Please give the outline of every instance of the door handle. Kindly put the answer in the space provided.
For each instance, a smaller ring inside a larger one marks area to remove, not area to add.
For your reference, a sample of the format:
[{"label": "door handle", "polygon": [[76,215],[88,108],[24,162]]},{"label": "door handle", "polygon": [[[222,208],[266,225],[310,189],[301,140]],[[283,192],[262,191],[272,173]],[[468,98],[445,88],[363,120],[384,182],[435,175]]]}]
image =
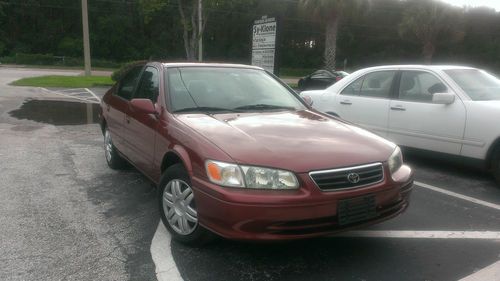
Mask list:
[{"label": "door handle", "polygon": [[406,109],[404,107],[400,106],[395,106],[391,107],[391,110],[400,111],[406,111]]},{"label": "door handle", "polygon": [[344,100],[340,102],[340,104],[345,105],[352,105],[352,102],[349,100]]}]

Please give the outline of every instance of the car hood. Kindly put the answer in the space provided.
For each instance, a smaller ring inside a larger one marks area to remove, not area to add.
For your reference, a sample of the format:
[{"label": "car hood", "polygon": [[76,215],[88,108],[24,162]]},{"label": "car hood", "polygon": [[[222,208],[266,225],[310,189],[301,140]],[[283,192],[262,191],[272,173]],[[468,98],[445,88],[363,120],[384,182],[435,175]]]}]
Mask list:
[{"label": "car hood", "polygon": [[179,120],[206,138],[229,155],[236,163],[279,168],[296,172],[305,172],[377,162],[386,161],[393,152],[395,145],[367,131],[334,119],[330,119],[311,110],[300,111],[245,113],[217,114],[212,115],[202,114],[188,114],[176,115]]}]

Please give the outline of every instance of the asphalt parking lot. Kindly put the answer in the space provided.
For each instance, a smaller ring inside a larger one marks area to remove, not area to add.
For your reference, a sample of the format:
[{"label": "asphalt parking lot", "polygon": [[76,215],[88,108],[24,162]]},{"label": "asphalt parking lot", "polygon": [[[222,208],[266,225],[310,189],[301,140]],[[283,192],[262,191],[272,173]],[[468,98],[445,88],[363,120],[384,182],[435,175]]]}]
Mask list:
[{"label": "asphalt parking lot", "polygon": [[[0,68],[0,226],[0,280],[156,280],[305,280],[459,280],[469,276],[469,280],[500,280],[500,191],[489,174],[414,154],[406,154],[406,161],[415,169],[416,181],[409,209],[401,216],[376,226],[327,238],[275,244],[241,243],[222,239],[202,249],[192,249],[171,241],[159,224],[159,216],[156,208],[155,187],[135,170],[113,171],[106,166],[99,127],[96,123],[96,106],[62,93],[58,90],[7,86],[9,82],[25,76],[42,75],[48,72],[39,70]],[[106,89],[89,89],[97,97],[102,95]]]}]

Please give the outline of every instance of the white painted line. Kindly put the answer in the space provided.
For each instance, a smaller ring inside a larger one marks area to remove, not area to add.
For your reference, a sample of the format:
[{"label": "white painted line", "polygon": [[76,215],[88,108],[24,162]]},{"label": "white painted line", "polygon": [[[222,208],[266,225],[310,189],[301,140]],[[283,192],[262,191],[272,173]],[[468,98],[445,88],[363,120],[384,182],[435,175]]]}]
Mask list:
[{"label": "white painted line", "polygon": [[497,261],[497,262],[464,278],[459,280],[460,281],[487,281],[492,280],[490,281],[500,280],[500,261]]},{"label": "white painted line", "polygon": [[414,184],[418,186],[432,190],[438,192],[451,196],[464,200],[477,204],[498,210],[500,210],[500,205],[488,202],[478,199],[464,195],[444,189],[440,188],[427,184],[415,181]]},{"label": "white painted line", "polygon": [[93,96],[95,97],[100,104],[101,100],[94,92],[93,92],[89,89],[87,88],[84,89]]},{"label": "white painted line", "polygon": [[80,97],[74,96],[70,93],[69,93],[62,91],[54,91],[46,89],[41,87],[42,92],[46,92],[48,94],[53,94],[62,96],[66,98],[73,99],[74,99],[85,102],[86,103],[94,103],[98,104],[100,103],[100,99],[94,94],[89,90],[89,92],[81,92],[87,94],[89,93],[93,96],[85,97]]},{"label": "white painted line", "polygon": [[416,231],[404,230],[400,231],[386,230],[388,231],[380,230],[361,230],[357,231],[352,231],[336,234],[332,236],[337,237],[356,237],[379,238],[402,238],[425,239],[469,239],[492,240],[500,240],[500,232],[488,231]]},{"label": "white painted line", "polygon": [[170,235],[163,224],[160,222],[153,238],[150,250],[154,262],[156,267],[156,273],[158,281],[181,281],[183,280],[178,270],[172,255],[170,243],[171,239]]}]

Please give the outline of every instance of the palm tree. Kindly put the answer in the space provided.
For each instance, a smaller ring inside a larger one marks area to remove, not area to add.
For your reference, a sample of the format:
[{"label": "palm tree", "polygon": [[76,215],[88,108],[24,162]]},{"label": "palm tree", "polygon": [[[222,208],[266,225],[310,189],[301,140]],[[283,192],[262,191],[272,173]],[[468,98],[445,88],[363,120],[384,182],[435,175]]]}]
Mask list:
[{"label": "palm tree", "polygon": [[300,9],[307,13],[310,18],[326,23],[325,38],[324,65],[328,70],[335,70],[336,58],[337,37],[339,24],[342,14],[349,8],[358,8],[363,3],[367,2],[369,0],[300,0],[299,5]]},{"label": "palm tree", "polygon": [[463,10],[438,1],[428,0],[412,0],[409,4],[403,16],[402,21],[399,26],[399,32],[401,37],[407,40],[417,42],[422,44],[422,55],[425,63],[431,64],[437,45],[442,43],[447,44],[454,43],[460,41],[464,38],[463,25]]}]

